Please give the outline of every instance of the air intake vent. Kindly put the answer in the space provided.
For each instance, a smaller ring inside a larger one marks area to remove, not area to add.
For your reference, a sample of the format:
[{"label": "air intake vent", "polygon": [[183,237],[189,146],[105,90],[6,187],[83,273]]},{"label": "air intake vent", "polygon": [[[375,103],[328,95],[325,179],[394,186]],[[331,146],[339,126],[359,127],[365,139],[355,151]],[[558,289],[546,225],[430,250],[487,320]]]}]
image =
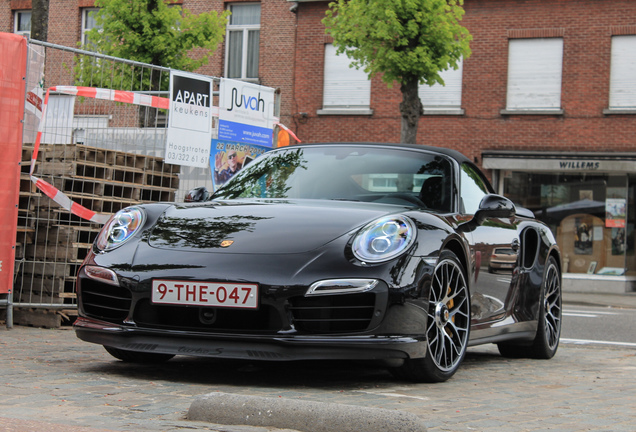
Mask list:
[{"label": "air intake vent", "polygon": [[360,294],[311,297],[295,297],[290,299],[291,305],[289,309],[292,315],[295,328],[299,331],[316,334],[354,332],[358,332],[367,330],[371,322],[375,308],[375,293],[361,293]]},{"label": "air intake vent", "polygon": [[131,293],[128,289],[103,283],[92,279],[82,278],[79,299],[80,305],[87,316],[107,321],[121,323],[126,319],[130,310],[132,297]]}]

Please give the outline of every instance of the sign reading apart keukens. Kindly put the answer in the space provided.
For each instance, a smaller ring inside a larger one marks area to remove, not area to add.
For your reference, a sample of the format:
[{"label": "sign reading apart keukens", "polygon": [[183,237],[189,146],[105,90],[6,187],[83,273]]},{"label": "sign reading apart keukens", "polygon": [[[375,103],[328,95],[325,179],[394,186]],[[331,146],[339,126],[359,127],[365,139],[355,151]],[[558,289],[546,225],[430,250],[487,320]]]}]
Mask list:
[{"label": "sign reading apart keukens", "polygon": [[212,80],[204,77],[177,71],[171,71],[170,88],[170,104],[169,123],[167,133],[165,160],[168,163],[196,167],[207,167],[209,163],[209,157],[212,134],[212,91],[213,87]]},{"label": "sign reading apart keukens", "polygon": [[241,81],[226,79],[221,79],[220,87],[219,118],[219,126],[218,139],[249,144],[272,147],[273,128],[275,123],[274,112],[274,89]]}]

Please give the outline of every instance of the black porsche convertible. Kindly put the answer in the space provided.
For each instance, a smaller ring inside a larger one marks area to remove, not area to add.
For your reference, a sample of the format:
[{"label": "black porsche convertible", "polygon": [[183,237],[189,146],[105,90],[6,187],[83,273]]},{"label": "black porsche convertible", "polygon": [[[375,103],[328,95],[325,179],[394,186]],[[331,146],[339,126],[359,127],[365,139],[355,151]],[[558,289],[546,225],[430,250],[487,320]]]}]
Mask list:
[{"label": "black porsche convertible", "polygon": [[[79,339],[103,345],[112,356],[125,361],[158,362],[180,355],[259,360],[345,359],[382,360],[397,378],[427,382],[446,381],[456,372],[469,346],[495,342],[503,356],[551,359],[558,348],[561,325],[561,257],[552,232],[529,212],[494,192],[487,179],[469,159],[452,150],[417,145],[328,143],[291,146],[273,150],[252,161],[213,194],[198,190],[199,202],[139,204],[117,212],[103,228],[80,269],[77,284],[79,315],[74,327]],[[516,257],[514,264],[494,274],[487,272],[494,249],[508,248]]]}]

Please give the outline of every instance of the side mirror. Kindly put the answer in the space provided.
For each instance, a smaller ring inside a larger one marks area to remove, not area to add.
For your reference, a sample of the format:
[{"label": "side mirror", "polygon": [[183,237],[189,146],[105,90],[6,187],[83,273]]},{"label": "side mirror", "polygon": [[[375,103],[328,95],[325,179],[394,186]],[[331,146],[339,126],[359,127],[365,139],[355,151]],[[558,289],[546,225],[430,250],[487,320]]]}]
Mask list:
[{"label": "side mirror", "polygon": [[473,230],[478,226],[483,224],[486,219],[491,218],[509,218],[515,216],[516,212],[516,209],[512,201],[502,196],[494,194],[487,194],[480,202],[479,208],[472,219],[458,227],[460,231],[468,232]]},{"label": "side mirror", "polygon": [[189,191],[184,200],[186,202],[202,202],[207,200],[209,196],[209,193],[206,187],[201,186],[193,189]]},{"label": "side mirror", "polygon": [[480,202],[479,208],[474,217],[478,225],[481,225],[487,218],[508,218],[513,217],[516,213],[515,207],[511,200],[499,195],[493,194],[487,194]]}]

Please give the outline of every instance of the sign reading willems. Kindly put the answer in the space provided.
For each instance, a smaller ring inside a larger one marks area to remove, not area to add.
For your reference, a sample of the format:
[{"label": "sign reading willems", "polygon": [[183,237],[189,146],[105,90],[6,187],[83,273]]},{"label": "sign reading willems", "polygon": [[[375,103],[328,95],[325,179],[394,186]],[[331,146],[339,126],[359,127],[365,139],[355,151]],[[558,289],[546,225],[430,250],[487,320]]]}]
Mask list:
[{"label": "sign reading willems", "polygon": [[165,157],[166,163],[197,167],[207,167],[209,162],[210,147],[212,135],[212,80],[201,76],[171,70],[170,89],[170,108]]},{"label": "sign reading willems", "polygon": [[220,86],[219,126],[218,139],[242,143],[271,147],[274,124],[274,89],[245,82],[227,79],[222,79]]}]

